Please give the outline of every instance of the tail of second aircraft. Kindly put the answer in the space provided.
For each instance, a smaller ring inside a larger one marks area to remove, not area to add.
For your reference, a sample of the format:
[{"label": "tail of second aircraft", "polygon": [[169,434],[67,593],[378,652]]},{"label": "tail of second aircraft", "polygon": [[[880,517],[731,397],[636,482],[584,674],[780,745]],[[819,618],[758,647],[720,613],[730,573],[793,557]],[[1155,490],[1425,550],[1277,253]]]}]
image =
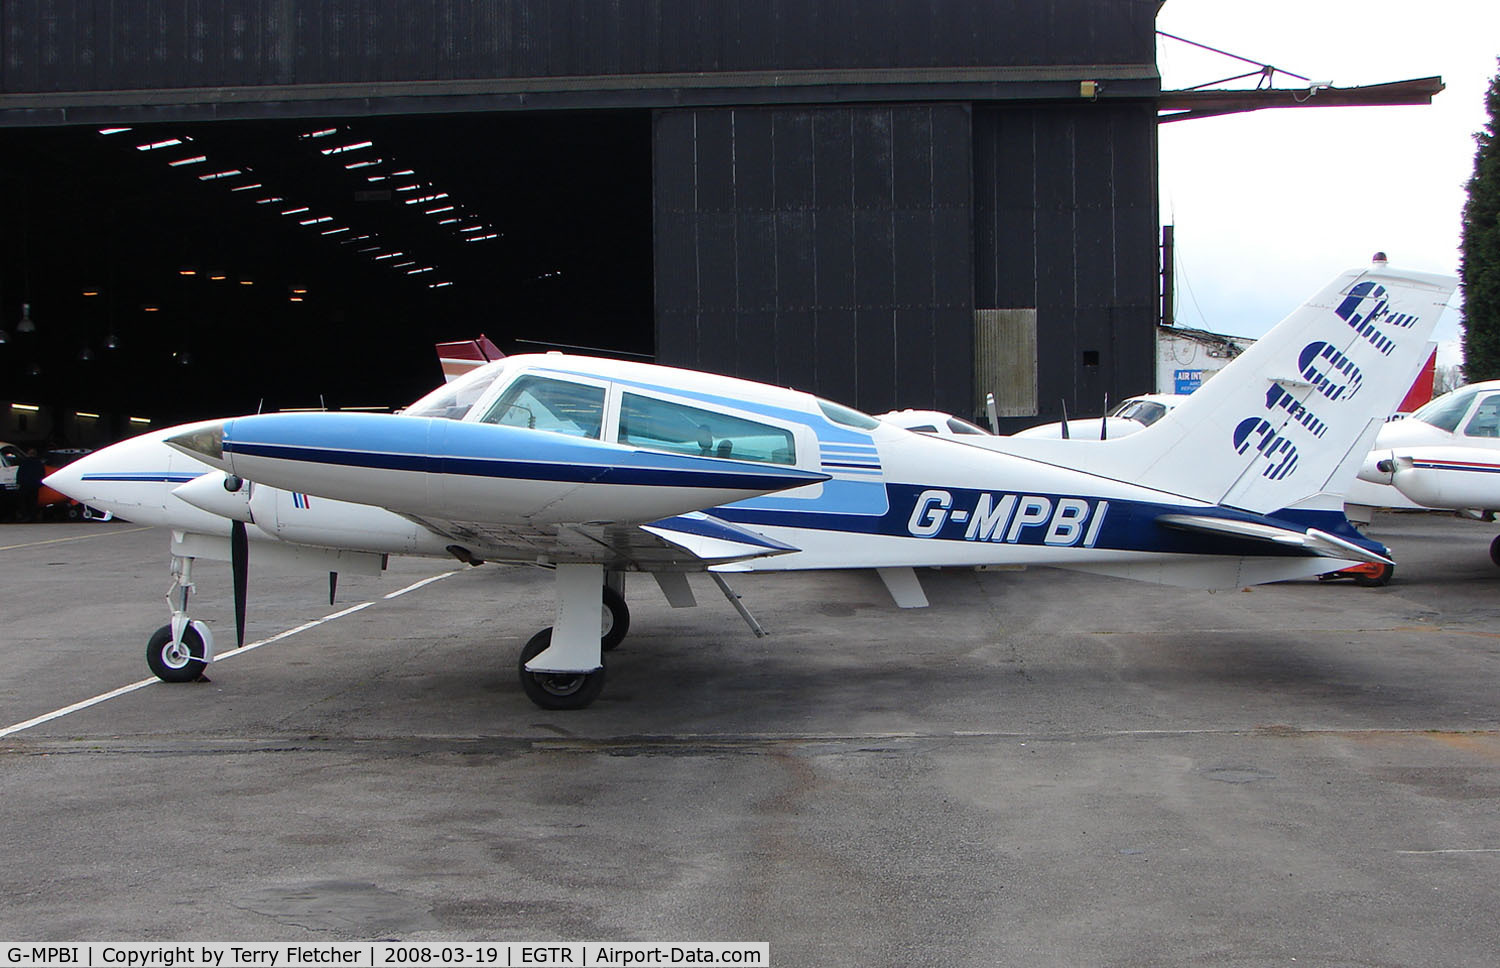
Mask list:
[{"label": "tail of second aircraft", "polygon": [[1285,509],[1337,509],[1380,425],[1399,403],[1429,350],[1428,340],[1455,285],[1454,278],[1392,269],[1379,256],[1371,268],[1350,270],[1333,281],[1154,425],[1128,437],[1107,441],[1014,440],[1013,452],[1185,497],[1262,514]]}]

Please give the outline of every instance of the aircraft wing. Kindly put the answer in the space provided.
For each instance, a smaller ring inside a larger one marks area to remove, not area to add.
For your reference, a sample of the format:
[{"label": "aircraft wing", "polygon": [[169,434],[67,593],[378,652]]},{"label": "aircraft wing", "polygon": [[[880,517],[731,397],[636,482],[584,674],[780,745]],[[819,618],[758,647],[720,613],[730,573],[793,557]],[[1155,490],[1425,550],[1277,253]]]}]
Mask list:
[{"label": "aircraft wing", "polygon": [[555,563],[603,562],[610,570],[636,570],[645,572],[698,571],[720,564],[794,552],[800,549],[702,512],[689,512],[643,525],[574,523],[543,526],[503,525],[474,521],[449,520],[405,515],[412,521],[452,542],[449,549],[462,559],[477,561],[512,561],[535,562],[542,559]]}]

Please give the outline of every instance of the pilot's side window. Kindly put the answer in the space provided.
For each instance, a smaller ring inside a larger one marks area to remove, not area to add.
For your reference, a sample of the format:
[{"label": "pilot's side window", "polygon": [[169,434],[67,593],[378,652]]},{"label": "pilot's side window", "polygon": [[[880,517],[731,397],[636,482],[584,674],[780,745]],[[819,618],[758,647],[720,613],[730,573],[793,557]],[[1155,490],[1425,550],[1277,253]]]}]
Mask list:
[{"label": "pilot's side window", "polygon": [[796,463],[795,439],[790,431],[738,417],[625,392],[621,406],[618,439],[620,443],[673,453],[791,465]]},{"label": "pilot's side window", "polygon": [[1465,428],[1464,435],[1474,437],[1500,437],[1500,395],[1493,395],[1481,401]]},{"label": "pilot's side window", "polygon": [[578,437],[599,438],[603,420],[605,388],[527,374],[517,379],[502,395],[482,418],[482,422],[548,431]]}]

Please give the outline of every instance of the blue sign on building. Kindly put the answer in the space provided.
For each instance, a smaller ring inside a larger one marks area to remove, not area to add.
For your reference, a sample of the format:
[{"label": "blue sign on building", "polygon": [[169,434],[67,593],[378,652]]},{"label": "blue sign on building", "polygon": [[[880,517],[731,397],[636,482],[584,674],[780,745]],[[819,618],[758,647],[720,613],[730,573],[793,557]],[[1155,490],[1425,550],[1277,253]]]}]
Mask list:
[{"label": "blue sign on building", "polygon": [[1190,394],[1202,385],[1204,371],[1201,369],[1177,369],[1175,373],[1175,394]]}]

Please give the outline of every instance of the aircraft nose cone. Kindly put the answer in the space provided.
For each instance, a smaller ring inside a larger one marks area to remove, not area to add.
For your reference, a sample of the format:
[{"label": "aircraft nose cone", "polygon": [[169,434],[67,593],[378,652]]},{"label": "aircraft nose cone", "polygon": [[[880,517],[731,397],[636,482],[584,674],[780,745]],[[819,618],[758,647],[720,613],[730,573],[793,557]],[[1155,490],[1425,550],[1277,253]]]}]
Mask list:
[{"label": "aircraft nose cone", "polygon": [[92,494],[86,492],[82,486],[83,480],[84,466],[89,459],[87,455],[63,467],[43,479],[43,484],[81,503],[87,503]]},{"label": "aircraft nose cone", "polygon": [[225,428],[223,423],[218,423],[188,431],[166,439],[165,443],[182,452],[222,470],[230,470],[229,465],[224,458],[223,443]]}]

